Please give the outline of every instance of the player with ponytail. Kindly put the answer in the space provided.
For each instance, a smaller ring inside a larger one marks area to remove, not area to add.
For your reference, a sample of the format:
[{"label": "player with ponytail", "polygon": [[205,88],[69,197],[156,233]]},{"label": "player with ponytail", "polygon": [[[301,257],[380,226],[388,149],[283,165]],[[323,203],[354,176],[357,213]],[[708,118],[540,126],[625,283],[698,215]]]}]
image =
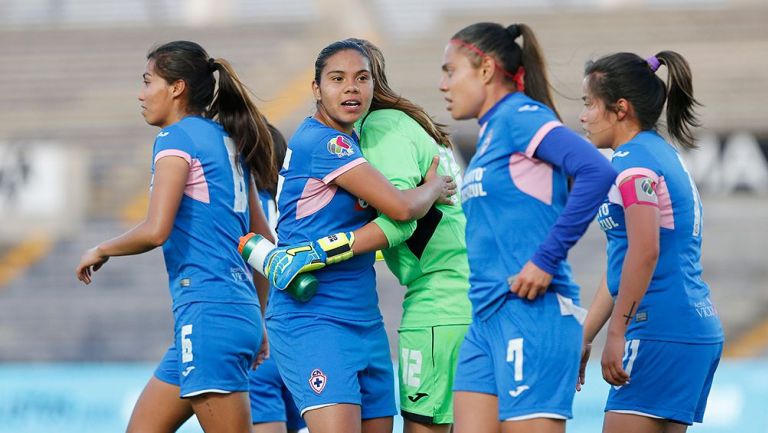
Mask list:
[{"label": "player with ponytail", "polygon": [[[470,298],[473,308],[472,322],[461,348],[455,380],[455,432],[564,432],[565,420],[572,417],[573,389],[571,379],[578,371],[582,310],[579,306],[579,293],[566,260],[567,252],[585,232],[616,174],[595,148],[561,123],[552,98],[542,51],[531,28],[521,23],[506,27],[493,23],[476,23],[456,32],[445,48],[441,88],[453,119],[478,119],[481,127],[476,151],[465,172],[461,199],[467,219],[466,239],[470,270]],[[568,176],[575,180],[569,193]]]},{"label": "player with ponytail", "polygon": [[[692,129],[698,125],[690,66],[681,55],[672,51],[662,51],[645,59],[633,53],[617,53],[587,63],[583,85],[584,108],[580,120],[590,140],[599,148],[613,150],[612,165],[619,174],[598,215],[598,221],[608,240],[607,273],[596,294],[585,323],[582,362],[577,388],[584,384],[584,369],[594,337],[609,319],[607,340],[602,355],[603,378],[612,385],[605,410],[604,432],[684,432],[691,423],[702,421],[708,395],[723,347],[723,331],[707,285],[701,278],[702,206],[697,189],[674,146],[657,132],[657,123],[666,105],[667,135],[686,149],[695,147]],[[668,71],[666,84],[659,75],[662,65]]]},{"label": "player with ponytail", "polygon": [[[374,90],[369,56],[365,49],[353,41],[344,40],[328,44],[315,59],[315,76],[312,86],[317,112],[304,120],[290,140],[279,176],[277,199],[279,214],[277,229],[279,244],[267,256],[264,266],[273,288],[266,317],[272,351],[281,375],[310,431],[314,433],[390,433],[396,410],[392,364],[376,291],[373,250],[369,246],[385,236],[357,236],[376,215],[375,209],[399,222],[423,217],[436,201],[449,202],[456,185],[449,176],[437,174],[438,158],[434,157],[421,186],[401,192],[364,159],[353,126],[370,108]],[[317,292],[311,299],[299,300],[286,289],[298,271],[313,270],[318,282]]]},{"label": "player with ponytail", "polygon": [[[226,60],[212,58],[198,43],[176,40],[149,51],[139,98],[143,116],[148,124],[161,128],[154,142],[149,209],[145,220],[124,234],[95,246],[84,253],[76,270],[77,277],[87,285],[110,257],[140,254],[162,246],[169,279],[174,319],[174,341],[136,403],[127,429],[128,433],[173,432],[195,413],[205,432],[249,432],[251,428],[248,394],[248,369],[267,354],[262,318],[250,271],[234,247],[243,231],[255,231],[271,239],[270,231],[259,205],[254,184],[267,184],[277,177],[272,161],[272,142],[265,120],[250,99],[246,89]],[[266,280],[260,277],[255,280],[262,290],[267,290]]]}]

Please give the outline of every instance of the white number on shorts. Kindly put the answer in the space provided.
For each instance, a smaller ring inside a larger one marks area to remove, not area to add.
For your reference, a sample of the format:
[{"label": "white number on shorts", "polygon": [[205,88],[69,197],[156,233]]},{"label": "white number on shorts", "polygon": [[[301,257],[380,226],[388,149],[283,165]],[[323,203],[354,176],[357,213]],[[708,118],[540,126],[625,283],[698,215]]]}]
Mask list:
[{"label": "white number on shorts", "polygon": [[192,342],[189,336],[191,336],[192,332],[193,325],[184,325],[181,330],[182,352],[182,363],[187,363],[193,361]]},{"label": "white number on shorts", "polygon": [[229,163],[230,163],[232,171],[234,191],[234,196],[233,211],[242,213],[246,211],[248,203],[245,181],[243,174],[242,169],[237,162],[238,161],[235,144],[230,137],[224,137],[224,142],[227,150]]},{"label": "white number on shorts", "polygon": [[[624,364],[624,369],[627,374],[631,376],[632,371],[638,352],[640,340],[635,339],[626,341],[625,346],[624,355],[622,360]],[[623,387],[621,386],[613,386],[613,388],[617,390]]]},{"label": "white number on shorts", "polygon": [[523,338],[510,339],[508,343],[507,354],[507,362],[514,362],[514,381],[523,381]]},{"label": "white number on shorts", "polygon": [[411,350],[403,347],[401,351],[402,359],[401,357],[402,369],[402,381],[409,386],[414,387],[420,387],[420,378],[422,362],[422,355],[420,351],[416,350]]}]

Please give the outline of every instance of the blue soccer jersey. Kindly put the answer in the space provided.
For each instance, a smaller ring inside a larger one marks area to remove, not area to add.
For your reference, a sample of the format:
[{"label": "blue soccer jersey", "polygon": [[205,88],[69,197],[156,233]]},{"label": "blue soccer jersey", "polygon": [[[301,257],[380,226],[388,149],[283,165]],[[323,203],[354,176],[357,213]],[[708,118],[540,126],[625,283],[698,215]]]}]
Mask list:
[{"label": "blue soccer jersey", "polygon": [[[497,311],[507,297],[515,295],[510,292],[508,279],[520,272],[546,238],[565,205],[568,193],[566,176],[562,169],[534,157],[534,152],[548,132],[562,126],[550,108],[518,92],[507,95],[479,120],[481,126],[476,152],[467,168],[462,189],[462,204],[467,217],[466,237],[470,271],[470,299],[473,305],[473,314],[483,319]],[[570,266],[562,260],[548,289],[578,302],[578,287],[572,282]]]},{"label": "blue soccer jersey", "polygon": [[[315,240],[333,233],[353,231],[363,226],[375,217],[375,211],[366,203],[339,187],[333,182],[337,177],[360,164],[365,163],[356,139],[325,125],[313,118],[307,118],[290,140],[279,178],[278,206],[279,212],[277,233],[280,246]],[[272,290],[267,316],[300,312],[356,320],[373,320],[381,317],[378,307],[378,299],[375,288],[374,253],[359,254],[349,260],[314,272],[320,283],[317,294],[308,302],[302,304],[283,291]]]},{"label": "blue soccer jersey", "polygon": [[189,163],[190,169],[183,197],[178,209],[171,234],[163,246],[163,250],[174,309],[189,302],[230,302],[258,304],[250,271],[237,251],[238,237],[249,230],[248,189],[251,181],[248,168],[237,155],[234,143],[218,123],[198,116],[190,116],[161,130],[154,143],[152,172],[154,177],[155,164],[159,159],[169,156],[181,157]]},{"label": "blue soccer jersey", "polygon": [[709,287],[701,280],[702,208],[698,192],[677,151],[654,131],[644,131],[616,149],[612,158],[612,166],[620,173],[598,213],[598,223],[607,236],[608,265],[607,274],[608,288],[613,297],[617,297],[623,263],[628,247],[623,200],[618,188],[623,180],[638,175],[652,179],[651,189],[640,193],[650,195],[658,204],[660,215],[659,257],[650,284],[627,331],[627,339],[643,339],[693,343],[715,343],[723,341],[723,333],[717,312],[710,299]]}]

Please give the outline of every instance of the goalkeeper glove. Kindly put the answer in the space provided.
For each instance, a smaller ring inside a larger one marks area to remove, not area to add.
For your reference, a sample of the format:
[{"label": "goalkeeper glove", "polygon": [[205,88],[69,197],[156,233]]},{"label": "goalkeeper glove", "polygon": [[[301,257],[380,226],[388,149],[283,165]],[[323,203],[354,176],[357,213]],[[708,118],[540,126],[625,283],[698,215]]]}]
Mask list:
[{"label": "goalkeeper glove", "polygon": [[353,256],[352,247],[354,243],[354,234],[350,232],[342,232],[312,241],[276,248],[268,253],[263,263],[266,276],[272,285],[279,290],[285,290],[298,274],[317,270],[329,265],[349,259]]}]

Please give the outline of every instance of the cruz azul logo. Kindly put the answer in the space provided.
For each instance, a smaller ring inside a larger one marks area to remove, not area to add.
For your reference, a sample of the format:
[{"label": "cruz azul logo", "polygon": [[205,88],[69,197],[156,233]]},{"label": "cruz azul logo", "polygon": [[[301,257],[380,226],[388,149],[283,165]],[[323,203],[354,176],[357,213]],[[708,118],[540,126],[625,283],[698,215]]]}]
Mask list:
[{"label": "cruz azul logo", "polygon": [[603,232],[613,229],[617,228],[621,225],[615,221],[611,212],[610,203],[604,202],[599,208],[597,217],[598,225]]},{"label": "cruz azul logo", "polygon": [[476,197],[483,197],[487,195],[483,188],[483,179],[485,168],[483,167],[478,167],[471,170],[465,174],[461,191],[462,197],[462,201],[466,202]]},{"label": "cruz azul logo", "polygon": [[313,391],[317,394],[321,393],[325,387],[327,382],[327,378],[325,374],[319,369],[314,369],[311,373],[309,380],[309,383]]},{"label": "cruz azul logo", "polygon": [[351,155],[355,152],[352,145],[347,137],[339,135],[329,140],[327,149],[330,153],[335,155],[340,158]]}]

